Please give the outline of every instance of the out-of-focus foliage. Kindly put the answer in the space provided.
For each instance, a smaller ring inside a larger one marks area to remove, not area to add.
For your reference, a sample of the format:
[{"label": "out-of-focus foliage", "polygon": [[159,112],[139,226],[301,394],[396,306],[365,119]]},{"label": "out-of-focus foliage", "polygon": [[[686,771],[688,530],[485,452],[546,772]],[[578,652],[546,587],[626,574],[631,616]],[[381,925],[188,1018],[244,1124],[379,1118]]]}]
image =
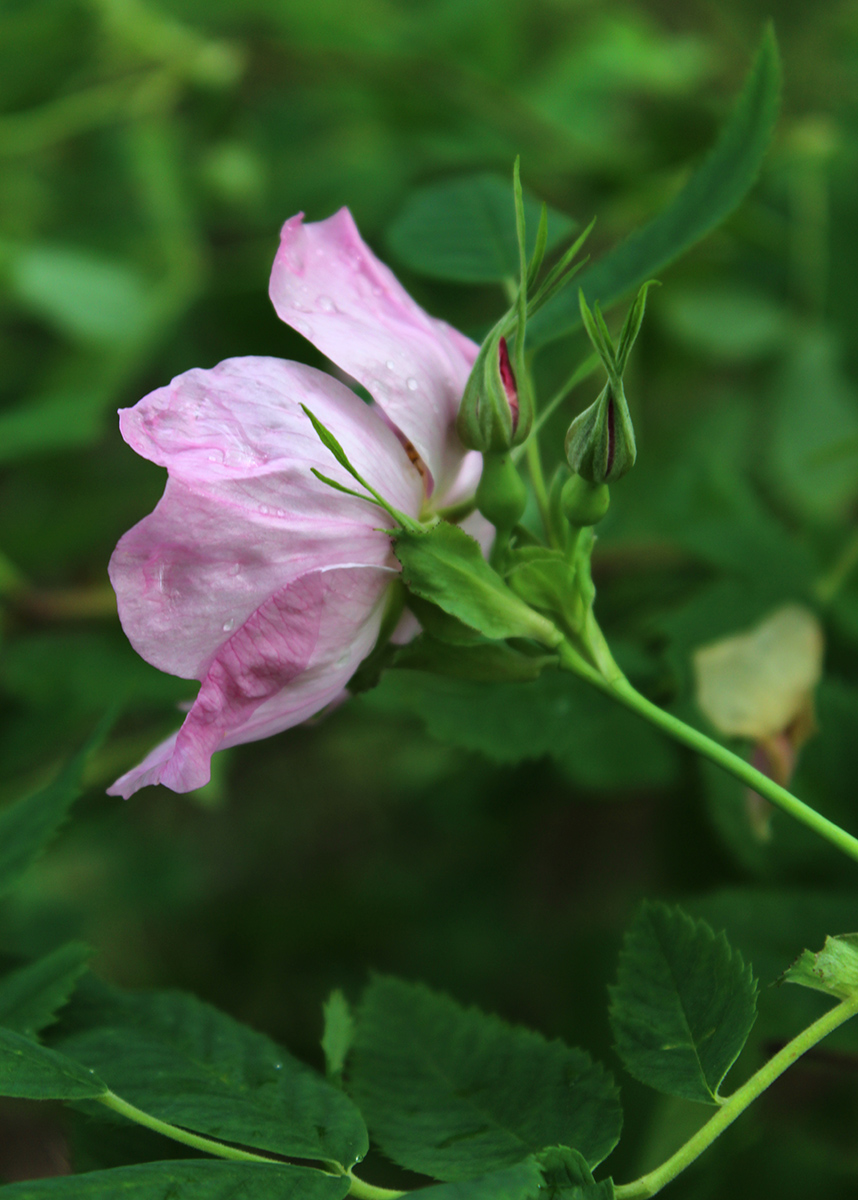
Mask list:
[{"label": "out-of-focus foliage", "polygon": [[[164,475],[123,446],[113,413],[181,371],[245,353],[320,360],[269,308],[266,285],[280,224],[299,209],[315,220],[348,203],[364,235],[430,311],[479,337],[507,304],[498,284],[440,282],[397,254],[397,230],[427,189],[475,174],[508,180],[517,153],[527,189],[580,227],[599,216],[588,245],[594,261],[670,203],[711,145],[747,70],[766,18],[773,16],[784,60],[784,108],[773,149],[753,194],[733,217],[662,274],[625,379],[638,437],[638,466],[615,490],[594,557],[598,614],[625,670],[649,696],[697,724],[691,661],[696,648],[747,630],[790,602],[805,605],[823,622],[827,649],[814,735],[800,752],[794,790],[855,832],[855,743],[858,714],[858,371],[858,201],[858,17],[848,0],[817,6],[737,0],[681,7],[658,0],[315,0],[7,0],[0,10],[0,592],[2,599],[0,799],[10,801],[45,784],[115,703],[124,706],[113,733],[89,762],[88,791],[62,836],[0,909],[0,950],[34,956],[76,937],[95,946],[97,970],[123,984],[185,986],[321,1064],[319,1006],[334,985],[355,997],[371,967],[425,982],[612,1060],[605,999],[623,929],[641,896],[681,898],[692,913],[725,930],[762,981],[749,1058],[762,1057],[820,1011],[821,998],[803,989],[768,988],[803,948],[858,926],[853,869],[779,813],[760,842],[741,785],[686,756],[576,684],[533,683],[490,688],[510,733],[499,738],[478,700],[436,678],[427,700],[400,673],[315,725],[218,756],[214,782],[193,798],[146,791],[124,806],[102,790],[177,724],[194,687],[142,664],[120,633],[104,568],[117,537],[154,506]],[[854,1032],[847,1027],[750,1111],[671,1191],[677,1197],[806,1197],[808,1185],[836,1200],[856,1194]],[[621,1182],[655,1166],[695,1128],[700,1110],[683,1099],[655,1099],[632,1081],[622,1086],[627,1135],[608,1166]],[[62,1134],[78,1167],[171,1156],[156,1137],[75,1118]],[[588,353],[580,332],[548,344],[535,362],[543,405]],[[599,389],[590,376],[546,424],[546,463],[562,462],[564,429]],[[407,1186],[409,1178],[381,1158],[366,1167],[377,1182]],[[0,1181],[39,1166],[15,1163],[0,1136]]]}]

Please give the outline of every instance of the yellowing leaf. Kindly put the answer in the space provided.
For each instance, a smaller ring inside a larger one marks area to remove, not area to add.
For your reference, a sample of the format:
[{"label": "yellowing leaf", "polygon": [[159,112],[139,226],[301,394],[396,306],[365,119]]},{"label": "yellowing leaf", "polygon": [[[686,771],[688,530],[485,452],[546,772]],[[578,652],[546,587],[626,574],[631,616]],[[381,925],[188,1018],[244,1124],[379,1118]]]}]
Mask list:
[{"label": "yellowing leaf", "polygon": [[805,710],[812,691],[821,677],[824,645],[821,627],[812,612],[796,604],[789,604],[779,609],[749,631],[723,639],[700,648],[693,655],[698,705],[712,724],[723,734],[761,740],[783,731]]}]

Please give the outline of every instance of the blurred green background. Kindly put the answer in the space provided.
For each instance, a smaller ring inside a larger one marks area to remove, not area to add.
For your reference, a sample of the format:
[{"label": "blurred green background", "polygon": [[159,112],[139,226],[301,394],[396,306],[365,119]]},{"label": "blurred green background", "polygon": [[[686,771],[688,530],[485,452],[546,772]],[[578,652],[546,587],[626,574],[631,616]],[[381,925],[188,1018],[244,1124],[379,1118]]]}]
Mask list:
[{"label": "blurred green background", "polygon": [[[802,947],[858,926],[854,868],[778,815],[770,842],[759,841],[747,821],[742,790],[582,688],[477,692],[400,675],[317,724],[217,756],[213,784],[190,798],[153,788],[122,804],[103,789],[179,722],[175,705],[194,690],[140,662],[119,630],[105,568],[116,539],[155,505],[165,478],[120,441],[114,412],[186,369],[249,353],[321,361],[270,309],[266,285],[281,222],[300,209],[315,221],[347,203],[365,237],[428,309],[478,337],[505,303],[500,288],[433,282],[396,259],[396,222],[418,188],[477,171],[508,178],[517,153],[528,189],[583,225],[599,216],[589,249],[596,256],[660,210],[714,139],[753,57],[766,18],[774,18],[786,72],[783,115],[759,185],[730,221],[662,275],[626,380],[639,438],[639,467],[617,488],[595,558],[599,614],[625,668],[646,693],[696,722],[689,665],[693,647],[746,627],[789,599],[813,607],[827,630],[826,676],[817,696],[818,731],[801,755],[795,790],[852,830],[857,830],[858,590],[853,575],[858,467],[858,9],[853,2],[610,0],[163,0],[4,0],[0,9],[0,590],[2,598],[0,801],[14,798],[51,776],[112,704],[122,704],[113,735],[91,762],[88,793],[59,842],[0,912],[0,947],[29,954],[80,935],[96,946],[96,970],[125,986],[185,986],[319,1062],[320,1003],[334,985],[355,996],[370,969],[400,973],[587,1048],[621,1073],[611,1050],[605,999],[622,930],[642,895],[677,899],[726,930],[756,966],[764,991],[745,1071],[820,1011],[824,1000],[768,987]],[[769,1195],[855,1197],[858,1034],[847,1029],[762,1102],[671,1190],[677,1198]],[[693,1105],[659,1099],[622,1077],[628,1132],[608,1166],[621,1182],[656,1164],[706,1115]],[[586,355],[580,335],[551,344],[536,362],[543,397]],[[545,459],[558,463],[566,424],[597,392],[591,377],[549,425]],[[26,1171],[10,1149],[0,1152],[0,1181]],[[402,1177],[380,1160],[366,1174],[392,1184]],[[34,1122],[42,1120],[16,1107],[6,1129]]]}]

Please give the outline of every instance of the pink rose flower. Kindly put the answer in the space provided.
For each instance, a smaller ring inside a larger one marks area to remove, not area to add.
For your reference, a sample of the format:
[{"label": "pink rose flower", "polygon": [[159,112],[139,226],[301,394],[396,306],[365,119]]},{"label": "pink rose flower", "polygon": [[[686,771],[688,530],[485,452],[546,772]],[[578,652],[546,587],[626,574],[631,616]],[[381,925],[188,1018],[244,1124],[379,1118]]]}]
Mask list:
[{"label": "pink rose flower", "polygon": [[465,451],[454,431],[459,402],[478,349],[473,342],[422,310],[362,241],[349,212],[344,208],[326,221],[304,225],[300,214],[286,222],[271,275],[270,294],[278,315],[369,391],[375,403],[367,406],[345,383],[307,365],[271,358],[237,358],[183,374],[119,414],[122,436],[137,453],[169,470],[165,491],[156,509],[120,539],[109,566],[124,631],[140,656],[166,672],[200,681],[201,688],[180,729],[108,790],[126,797],[144,785],[161,783],[180,793],[200,787],[210,779],[210,756],[217,750],[268,736],[306,720],[342,695],[344,686],[376,642],[389,588],[399,568],[383,529],[391,520],[376,504],[337,492],[313,476],[311,467],[352,488],[355,483],[320,442],[301,404],[330,429],[362,476],[399,511],[415,517],[474,492],[482,457]]}]

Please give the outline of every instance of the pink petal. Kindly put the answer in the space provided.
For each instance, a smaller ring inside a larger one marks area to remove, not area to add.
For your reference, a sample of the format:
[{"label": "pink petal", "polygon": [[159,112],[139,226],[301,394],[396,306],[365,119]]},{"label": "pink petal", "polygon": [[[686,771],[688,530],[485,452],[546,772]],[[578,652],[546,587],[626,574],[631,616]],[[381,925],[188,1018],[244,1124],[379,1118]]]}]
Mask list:
[{"label": "pink petal", "polygon": [[210,780],[210,756],[219,749],[262,738],[296,725],[335,699],[376,640],[392,572],[375,568],[348,568],[306,574],[271,597],[224,645],[214,659],[181,729],[112,785],[108,792],[127,797],[140,787],[160,782],[180,793],[198,788]]},{"label": "pink petal", "polygon": [[[379,530],[391,520],[376,504],[338,493],[309,473],[312,465],[349,486],[354,482],[321,443],[296,401],[302,398],[337,437],[360,470],[399,508],[416,515],[423,495],[421,478],[387,425],[343,385],[312,369],[271,359],[230,360],[211,371],[190,371],[122,413],[122,431],[136,450],[171,470],[166,490],[156,509],[121,539],[111,560],[110,571],[123,627],[138,653],[159,668],[184,677],[203,678],[220,647],[274,594],[307,573],[339,566],[395,566],[387,536]],[[283,394],[291,383],[298,399]]]},{"label": "pink petal", "polygon": [[376,258],[362,240],[349,211],[345,207],[325,221],[304,225],[300,213],[285,223],[271,276],[270,295],[279,317],[309,339],[323,353],[362,384],[423,459],[439,492],[445,490],[464,453],[454,428],[461,397],[479,347],[445,323],[429,316],[408,294],[389,269]]}]

